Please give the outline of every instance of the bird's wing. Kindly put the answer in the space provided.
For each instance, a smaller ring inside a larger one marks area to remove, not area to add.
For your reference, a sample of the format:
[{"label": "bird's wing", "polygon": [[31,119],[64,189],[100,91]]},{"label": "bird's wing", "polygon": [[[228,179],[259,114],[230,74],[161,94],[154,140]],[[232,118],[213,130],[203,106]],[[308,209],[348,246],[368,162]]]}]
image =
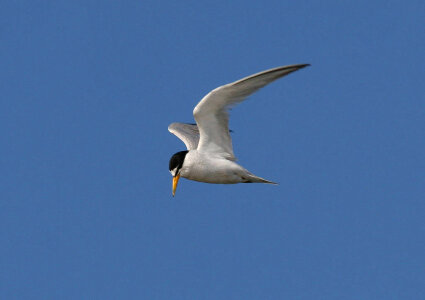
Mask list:
[{"label": "bird's wing", "polygon": [[168,126],[168,130],[182,140],[186,146],[188,150],[192,150],[197,148],[199,140],[199,131],[197,125],[193,124],[181,123],[173,123]]},{"label": "bird's wing", "polygon": [[235,160],[231,139],[228,127],[228,121],[229,117],[228,112],[229,107],[235,105],[244,100],[250,95],[266,85],[292,72],[296,71],[310,65],[308,64],[298,64],[294,65],[279,67],[260,72],[231,83],[221,86],[213,90],[204,97],[197,105],[194,109],[193,113],[199,129],[200,139],[196,150],[220,155],[229,159]]}]

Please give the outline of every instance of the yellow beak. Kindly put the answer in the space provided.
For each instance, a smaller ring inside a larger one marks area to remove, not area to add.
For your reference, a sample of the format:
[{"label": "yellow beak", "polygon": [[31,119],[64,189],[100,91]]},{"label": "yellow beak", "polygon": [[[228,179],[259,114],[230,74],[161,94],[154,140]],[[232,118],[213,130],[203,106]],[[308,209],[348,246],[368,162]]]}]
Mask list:
[{"label": "yellow beak", "polygon": [[172,193],[173,197],[174,197],[177,186],[180,176],[180,174],[177,175],[173,177],[172,189]]}]

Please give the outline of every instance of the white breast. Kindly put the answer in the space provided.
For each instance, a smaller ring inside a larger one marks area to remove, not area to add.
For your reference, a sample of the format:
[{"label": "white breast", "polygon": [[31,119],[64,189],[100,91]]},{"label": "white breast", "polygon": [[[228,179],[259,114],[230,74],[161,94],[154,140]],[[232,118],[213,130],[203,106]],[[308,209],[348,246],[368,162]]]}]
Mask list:
[{"label": "white breast", "polygon": [[243,175],[249,172],[235,162],[226,159],[218,156],[212,156],[209,154],[201,153],[195,150],[190,150],[185,158],[183,166],[180,173],[182,177],[192,180],[210,183],[231,184],[244,182]]}]

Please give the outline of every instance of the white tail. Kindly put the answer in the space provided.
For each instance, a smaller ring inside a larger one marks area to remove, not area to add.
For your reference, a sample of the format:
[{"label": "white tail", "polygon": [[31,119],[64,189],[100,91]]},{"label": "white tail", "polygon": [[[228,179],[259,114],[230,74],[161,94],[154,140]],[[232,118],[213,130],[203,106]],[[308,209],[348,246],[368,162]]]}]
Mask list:
[{"label": "white tail", "polygon": [[254,175],[252,174],[251,173],[248,177],[246,182],[244,183],[261,183],[272,184],[277,185],[277,183],[270,181]]}]

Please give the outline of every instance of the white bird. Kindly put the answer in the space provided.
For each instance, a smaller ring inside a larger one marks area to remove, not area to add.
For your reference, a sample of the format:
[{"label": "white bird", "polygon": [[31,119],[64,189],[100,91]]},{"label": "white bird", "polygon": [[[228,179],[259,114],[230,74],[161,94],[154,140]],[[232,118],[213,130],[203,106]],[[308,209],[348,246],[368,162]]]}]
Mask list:
[{"label": "white bird", "polygon": [[228,109],[242,101],[255,92],[266,85],[286,75],[305,67],[310,64],[297,64],[279,67],[260,72],[231,83],[218,87],[207,94],[195,107],[193,113],[197,124],[173,123],[169,125],[168,130],[182,140],[186,146],[188,150],[175,153],[171,158],[169,164],[169,171],[173,177],[172,192],[174,197],[180,176],[191,180],[209,183],[224,184],[249,183],[262,183],[277,184],[254,175],[237,163],[233,152],[232,141],[229,133],[228,122],[229,118]]}]

